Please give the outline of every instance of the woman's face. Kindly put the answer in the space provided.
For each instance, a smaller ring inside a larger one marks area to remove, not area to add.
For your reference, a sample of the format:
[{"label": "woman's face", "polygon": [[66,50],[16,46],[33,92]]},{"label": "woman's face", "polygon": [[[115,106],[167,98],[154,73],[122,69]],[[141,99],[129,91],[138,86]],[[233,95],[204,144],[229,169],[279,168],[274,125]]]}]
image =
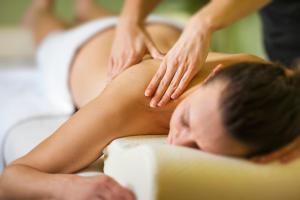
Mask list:
[{"label": "woman's face", "polygon": [[168,137],[168,143],[177,145],[190,147],[217,154],[236,156],[243,156],[249,153],[250,149],[229,135],[224,128],[219,107],[219,101],[226,84],[224,81],[213,81],[198,88],[182,102],[179,105],[175,110],[170,121],[170,129]]}]

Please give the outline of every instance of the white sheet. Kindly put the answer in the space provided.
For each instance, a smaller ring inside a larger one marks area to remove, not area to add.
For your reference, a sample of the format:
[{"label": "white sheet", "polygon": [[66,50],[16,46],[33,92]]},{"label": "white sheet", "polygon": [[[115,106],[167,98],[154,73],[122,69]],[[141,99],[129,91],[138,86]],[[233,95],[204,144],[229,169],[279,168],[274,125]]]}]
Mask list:
[{"label": "white sheet", "polygon": [[38,71],[36,67],[25,64],[12,65],[0,61],[0,146],[0,173],[3,169],[3,142],[6,134],[10,128],[19,122],[28,118],[41,115],[50,115],[65,114],[60,112],[57,108],[50,103],[45,96],[40,88],[41,83]]}]

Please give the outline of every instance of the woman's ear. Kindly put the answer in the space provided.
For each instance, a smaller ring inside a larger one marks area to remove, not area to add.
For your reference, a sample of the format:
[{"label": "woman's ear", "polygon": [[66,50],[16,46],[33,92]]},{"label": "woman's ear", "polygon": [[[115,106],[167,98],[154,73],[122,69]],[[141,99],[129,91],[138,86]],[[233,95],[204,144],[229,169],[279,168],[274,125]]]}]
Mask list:
[{"label": "woman's ear", "polygon": [[214,76],[216,74],[223,68],[224,68],[224,65],[222,64],[218,64],[213,70],[211,74],[210,75]]},{"label": "woman's ear", "polygon": [[218,64],[213,70],[205,79],[203,82],[204,83],[208,81],[206,80],[208,80],[217,74],[224,66],[223,64]]}]

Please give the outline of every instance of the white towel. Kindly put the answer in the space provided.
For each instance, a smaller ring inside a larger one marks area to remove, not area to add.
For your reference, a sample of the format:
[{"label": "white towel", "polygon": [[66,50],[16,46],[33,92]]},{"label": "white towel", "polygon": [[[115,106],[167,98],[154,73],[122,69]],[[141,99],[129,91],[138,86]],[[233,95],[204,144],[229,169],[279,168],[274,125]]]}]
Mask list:
[{"label": "white towel", "polygon": [[3,144],[6,133],[16,124],[21,121],[35,116],[42,115],[56,115],[63,114],[58,108],[50,103],[50,102],[42,92],[39,87],[38,78],[39,74],[37,68],[30,68],[21,66],[19,67],[5,67],[0,67],[0,146],[0,173],[3,168]]}]

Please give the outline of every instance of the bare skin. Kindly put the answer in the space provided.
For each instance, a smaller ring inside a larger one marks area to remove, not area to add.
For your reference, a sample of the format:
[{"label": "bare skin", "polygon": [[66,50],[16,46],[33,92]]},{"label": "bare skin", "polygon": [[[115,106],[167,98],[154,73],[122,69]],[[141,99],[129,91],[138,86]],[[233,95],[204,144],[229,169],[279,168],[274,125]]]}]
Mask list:
[{"label": "bare skin", "polygon": [[[23,157],[15,161],[5,169],[0,181],[0,197],[4,196],[5,199],[45,199],[49,198],[58,199],[85,199],[89,197],[108,199],[134,199],[129,191],[113,182],[110,178],[103,176],[86,178],[69,175],[87,166],[99,157],[103,148],[114,139],[125,136],[145,134],[168,134],[171,115],[178,104],[188,96],[208,75],[220,62],[225,66],[242,61],[261,60],[255,57],[246,55],[230,55],[210,53],[205,65],[195,77],[183,95],[163,107],[155,108],[149,108],[150,98],[144,97],[144,92],[160,65],[161,61],[146,57],[139,63],[126,70],[106,85],[107,64],[109,57],[115,30],[112,28],[96,35],[84,45],[74,58],[71,68],[70,79],[71,92],[75,103],[80,109],[64,124],[55,131],[52,135]],[[157,46],[163,52],[167,52],[179,37],[180,31],[172,27],[162,24],[147,25],[147,29]],[[66,28],[64,24],[53,16],[49,9],[43,9],[44,13],[39,15],[39,20],[35,21],[32,29],[34,33],[37,43],[41,42],[50,32]],[[114,192],[105,191],[107,187],[115,188]],[[49,22],[51,28],[43,27]],[[118,194],[122,196],[112,196]]]},{"label": "bare skin", "polygon": [[[195,77],[201,66],[205,63],[208,53],[210,45],[210,40],[213,33],[232,24],[243,17],[258,10],[272,1],[270,0],[210,0],[206,5],[201,8],[193,15],[185,26],[180,37],[163,58],[159,68],[146,89],[145,95],[152,98],[150,105],[152,107],[157,107],[165,105],[170,101],[179,97],[184,92],[191,80]],[[108,74],[113,77],[132,65],[138,63],[146,53],[145,48],[149,51],[152,56],[157,58],[162,57],[151,41],[151,37],[146,34],[142,23],[148,15],[161,1],[159,0],[126,0],[124,3],[117,29],[117,33],[113,45],[113,50],[111,53],[110,73]],[[134,58],[123,57],[124,53],[126,55],[135,54]],[[176,89],[170,85],[177,85]],[[126,40],[123,39],[125,35]]]}]

